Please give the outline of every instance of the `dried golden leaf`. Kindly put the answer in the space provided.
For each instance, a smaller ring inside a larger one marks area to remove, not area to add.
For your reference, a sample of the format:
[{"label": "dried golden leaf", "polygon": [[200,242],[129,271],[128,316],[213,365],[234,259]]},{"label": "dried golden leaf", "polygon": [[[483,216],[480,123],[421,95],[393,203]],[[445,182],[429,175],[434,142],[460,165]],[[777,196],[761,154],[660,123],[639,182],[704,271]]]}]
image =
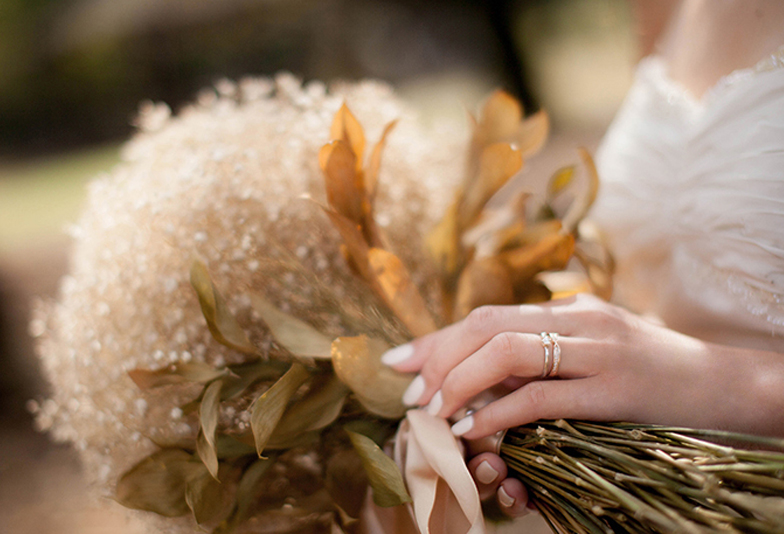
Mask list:
[{"label": "dried golden leaf", "polygon": [[190,281],[197,294],[201,308],[209,329],[214,338],[219,342],[235,350],[245,353],[251,354],[256,352],[235,317],[230,313],[222,296],[217,290],[212,282],[206,267],[201,261],[195,260],[192,265],[190,273]]},{"label": "dried golden leaf", "polygon": [[331,424],[337,419],[341,412],[349,390],[336,376],[332,375],[321,384],[313,385],[306,395],[286,410],[271,437],[269,446],[272,447],[273,442],[281,440],[286,441],[299,434],[322,429]]},{"label": "dried golden leaf", "polygon": [[458,229],[458,204],[456,203],[450,206],[443,217],[435,227],[428,235],[426,241],[426,245],[429,252],[435,263],[447,279],[453,277],[456,273],[459,267],[460,255],[460,245]]},{"label": "dried golden leaf", "polygon": [[253,403],[251,415],[251,426],[256,446],[257,454],[261,457],[265,447],[287,407],[289,401],[299,388],[309,377],[307,369],[299,363],[294,363],[290,368],[281,378]]},{"label": "dried golden leaf", "polygon": [[376,195],[378,181],[378,177],[380,169],[383,149],[388,135],[397,123],[397,121],[391,121],[385,128],[380,139],[374,147],[368,165],[367,172],[365,178],[365,188],[371,204],[372,205]]},{"label": "dried golden leaf", "polygon": [[599,177],[593,160],[589,152],[583,148],[579,148],[578,152],[580,156],[587,173],[588,183],[586,188],[582,190],[572,203],[564,216],[562,220],[564,230],[571,233],[574,232],[581,220],[585,217],[596,198],[599,187]]},{"label": "dried golden leaf", "polygon": [[401,397],[415,375],[400,373],[381,363],[381,355],[390,347],[381,340],[362,335],[355,337],[338,337],[333,343],[332,362],[335,373],[341,381],[353,391],[360,402],[371,413],[388,419],[400,419],[406,410]]},{"label": "dried golden leaf", "polygon": [[560,234],[551,234],[542,238],[539,242],[503,253],[499,256],[508,267],[515,288],[525,285],[531,282],[534,276],[540,272],[550,270],[559,270],[565,268],[574,250],[575,238],[570,234]]},{"label": "dried golden leaf", "polygon": [[549,130],[550,126],[549,117],[545,111],[541,110],[527,118],[520,124],[513,141],[525,159],[539,152],[546,142],[549,134]]},{"label": "dried golden leaf", "polygon": [[325,472],[325,487],[338,507],[350,518],[358,518],[364,504],[368,483],[368,479],[360,457],[354,449],[347,449],[335,453],[328,459]]},{"label": "dried golden leaf", "polygon": [[613,289],[613,282],[612,277],[614,270],[614,263],[612,257],[607,253],[603,258],[587,253],[585,243],[580,242],[575,251],[575,257],[578,259],[585,270],[590,284],[590,291],[601,298],[609,301],[612,295]]},{"label": "dried golden leaf", "polygon": [[366,142],[363,128],[356,118],[350,111],[344,102],[332,121],[330,132],[330,136],[331,140],[339,140],[345,142],[351,149],[355,157],[355,166],[357,173],[361,170],[364,151]]},{"label": "dried golden leaf", "polygon": [[524,285],[516,287],[515,296],[516,302],[523,304],[539,304],[552,300],[553,294],[545,284],[537,280],[536,280]]},{"label": "dried golden leaf", "polygon": [[217,479],[218,469],[218,464],[217,451],[215,445],[215,433],[218,421],[220,400],[220,393],[222,385],[222,381],[214,381],[205,389],[199,409],[200,425],[200,430],[197,439],[197,452],[210,474]]},{"label": "dried golden leaf", "polygon": [[551,200],[571,184],[575,171],[575,166],[571,165],[570,166],[566,166],[559,169],[552,175],[548,183],[547,194],[548,200]]},{"label": "dried golden leaf", "polygon": [[369,483],[373,490],[373,499],[375,504],[382,507],[389,507],[396,506],[412,501],[405,487],[402,474],[394,461],[385,454],[370,438],[354,432],[347,431],[352,444],[359,455],[368,478]]},{"label": "dried golden leaf", "polygon": [[369,282],[373,279],[368,260],[369,248],[362,233],[362,229],[359,225],[336,211],[325,209],[325,212],[343,239],[345,247],[346,254],[350,260],[350,266],[365,280]]},{"label": "dried golden leaf", "polygon": [[523,114],[523,110],[518,100],[511,95],[501,90],[496,90],[485,103],[481,112],[475,135],[480,142],[484,145],[508,140],[517,133]]},{"label": "dried golden leaf", "polygon": [[479,162],[478,176],[468,186],[458,214],[460,228],[465,229],[474,223],[487,202],[515,174],[522,168],[523,162],[520,151],[514,148],[509,143],[496,143],[487,147],[482,151]]},{"label": "dried golden leaf", "polygon": [[382,297],[389,307],[414,336],[418,337],[436,330],[436,324],[425,303],[418,289],[411,279],[408,271],[398,257],[392,253],[383,249],[371,248],[368,255],[370,267],[382,293]]},{"label": "dried golden leaf", "polygon": [[212,476],[207,469],[203,469],[195,475],[190,478],[186,486],[185,499],[197,523],[203,526],[214,527],[229,517],[234,508],[236,500],[237,480],[239,473],[234,469],[235,473],[228,473],[232,471],[226,466],[222,467],[220,481]]},{"label": "dried golden leaf", "polygon": [[198,383],[206,383],[229,374],[229,370],[225,368],[218,369],[208,364],[201,362],[191,362],[187,363],[175,363],[159,370],[136,369],[128,371],[128,375],[140,389],[145,390],[169,385],[189,382]]},{"label": "dried golden leaf", "polygon": [[323,146],[318,157],[323,165],[327,198],[329,205],[339,213],[358,224],[363,220],[363,204],[366,194],[361,174],[356,169],[356,157],[347,143],[337,140]]},{"label": "dried golden leaf", "polygon": [[518,234],[514,236],[509,235],[503,250],[509,250],[526,246],[532,246],[551,236],[563,233],[562,228],[561,221],[556,219],[549,219],[551,220],[542,221],[522,228]]},{"label": "dried golden leaf", "polygon": [[467,316],[470,311],[482,305],[498,305],[513,304],[515,300],[514,288],[506,264],[497,257],[489,257],[470,262],[462,272],[457,286],[456,309],[454,315],[454,320],[459,320]]},{"label": "dried golden leaf", "polygon": [[201,463],[192,461],[191,455],[181,449],[164,449],[147,457],[121,476],[116,486],[116,501],[129,508],[154,512],[166,517],[175,517],[187,514],[189,510],[185,497],[187,480],[204,467]]},{"label": "dried golden leaf", "polygon": [[331,345],[332,339],[323,334],[307,323],[296,318],[280,310],[265,299],[258,295],[251,295],[252,306],[269,328],[276,341],[295,356],[299,356],[326,359],[331,358]]}]

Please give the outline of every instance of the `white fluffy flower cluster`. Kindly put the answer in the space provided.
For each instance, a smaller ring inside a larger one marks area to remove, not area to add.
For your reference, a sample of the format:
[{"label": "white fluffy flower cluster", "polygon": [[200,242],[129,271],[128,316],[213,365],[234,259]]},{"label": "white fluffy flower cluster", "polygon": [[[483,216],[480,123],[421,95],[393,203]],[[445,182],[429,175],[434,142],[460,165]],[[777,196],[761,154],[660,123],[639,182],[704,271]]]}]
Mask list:
[{"label": "white fluffy flower cluster", "polygon": [[[387,121],[401,119],[388,140],[382,165],[376,218],[434,307],[437,303],[437,288],[430,282],[422,245],[423,236],[446,207],[462,169],[463,133],[455,130],[425,131],[385,85],[369,82],[326,86],[315,81],[304,85],[288,74],[273,79],[248,79],[239,83],[221,82],[173,119],[166,106],[146,106],[139,117],[140,132],[125,148],[124,161],[110,174],[90,184],[88,205],[73,231],[75,242],[69,275],[63,279],[59,301],[42,305],[37,312],[40,357],[53,394],[37,408],[37,422],[58,440],[73,442],[84,460],[88,476],[105,493],[111,493],[118,476],[156,448],[155,444],[193,435],[197,428],[178,406],[188,400],[187,388],[179,398],[140,391],[126,373],[133,368],[159,368],[175,362],[202,361],[215,365],[238,362],[239,356],[212,339],[187,276],[194,257],[202,258],[235,315],[258,346],[271,346],[251,309],[247,292],[260,291],[281,308],[339,336],[341,327],[312,286],[315,279],[348,304],[361,298],[363,289],[340,255],[340,238],[318,206],[303,196],[324,200],[323,178],[318,163],[318,149],[327,142],[332,118],[344,100],[365,127],[369,142],[375,142]],[[247,424],[247,411],[227,409],[220,418],[240,426]],[[195,528],[190,520],[168,522],[169,528],[184,532]]]}]

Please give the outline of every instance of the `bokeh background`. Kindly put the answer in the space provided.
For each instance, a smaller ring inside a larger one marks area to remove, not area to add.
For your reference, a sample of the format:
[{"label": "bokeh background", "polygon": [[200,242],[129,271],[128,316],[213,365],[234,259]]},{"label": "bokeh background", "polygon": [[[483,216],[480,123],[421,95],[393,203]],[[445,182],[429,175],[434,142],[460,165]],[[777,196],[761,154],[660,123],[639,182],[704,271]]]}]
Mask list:
[{"label": "bokeh background", "polygon": [[[221,81],[288,70],[306,80],[378,78],[389,82],[419,109],[424,121],[459,120],[495,87],[502,87],[521,98],[529,112],[545,107],[555,125],[549,146],[532,164],[573,155],[575,146],[595,147],[627,90],[637,58],[650,48],[650,36],[657,31],[657,17],[672,0],[631,4],[624,0],[235,0],[0,0],[0,533],[17,534],[136,532],[124,515],[90,499],[73,452],[36,432],[25,403],[46,396],[47,386],[39,374],[27,325],[31,299],[53,297],[67,265],[67,225],[76,218],[87,181],[117,163],[121,143],[133,133],[134,114],[143,100],[164,101],[175,111]],[[641,39],[632,21],[633,9],[647,10],[648,25]]]}]

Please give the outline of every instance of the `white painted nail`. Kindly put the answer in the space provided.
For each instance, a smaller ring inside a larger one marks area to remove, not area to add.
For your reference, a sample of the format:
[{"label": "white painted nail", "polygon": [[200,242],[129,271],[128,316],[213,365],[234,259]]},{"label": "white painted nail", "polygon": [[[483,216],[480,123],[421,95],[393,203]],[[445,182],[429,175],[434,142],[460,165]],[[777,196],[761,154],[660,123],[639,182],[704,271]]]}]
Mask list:
[{"label": "white painted nail", "polygon": [[419,374],[411,383],[405,392],[402,398],[403,405],[412,406],[416,405],[424,392],[425,388],[425,383],[424,378]]},{"label": "white painted nail", "polygon": [[429,403],[426,408],[427,413],[433,416],[437,416],[441,409],[443,405],[443,399],[442,394],[440,389],[434,395]]},{"label": "white painted nail", "polygon": [[476,478],[480,483],[485,484],[489,484],[496,480],[499,474],[489,463],[488,461],[482,461],[477,467],[475,472]]},{"label": "white painted nail", "polygon": [[455,423],[451,428],[452,433],[456,436],[461,436],[463,435],[472,429],[474,423],[472,414]]},{"label": "white painted nail", "polygon": [[412,344],[403,344],[387,351],[382,355],[381,360],[382,363],[388,366],[399,364],[409,359],[413,354],[414,350]]},{"label": "white painted nail", "polygon": [[511,508],[515,503],[515,499],[510,496],[501,485],[497,492],[498,500],[501,505],[506,508]]}]

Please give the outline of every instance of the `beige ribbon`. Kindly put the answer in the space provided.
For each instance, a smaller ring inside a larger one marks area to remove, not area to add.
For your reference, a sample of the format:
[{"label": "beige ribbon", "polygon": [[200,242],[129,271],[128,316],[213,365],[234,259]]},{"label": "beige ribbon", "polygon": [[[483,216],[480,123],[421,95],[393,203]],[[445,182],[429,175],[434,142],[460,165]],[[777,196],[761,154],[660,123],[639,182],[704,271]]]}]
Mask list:
[{"label": "beige ribbon", "polygon": [[395,460],[404,473],[406,484],[413,501],[413,516],[421,534],[485,534],[485,527],[478,490],[466,466],[460,441],[451,433],[450,426],[444,419],[430,415],[422,410],[409,410],[405,419],[401,424],[395,439]]}]

